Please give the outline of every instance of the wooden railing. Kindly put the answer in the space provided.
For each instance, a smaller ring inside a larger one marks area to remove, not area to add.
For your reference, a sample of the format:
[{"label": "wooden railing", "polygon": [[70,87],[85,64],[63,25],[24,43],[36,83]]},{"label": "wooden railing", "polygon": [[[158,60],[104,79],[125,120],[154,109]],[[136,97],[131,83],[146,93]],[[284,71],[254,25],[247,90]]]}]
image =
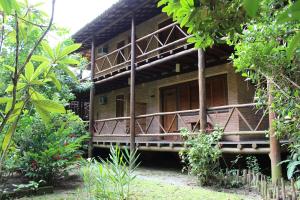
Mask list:
[{"label": "wooden railing", "polygon": [[[187,45],[187,39],[191,37],[191,35],[189,35],[182,30],[176,22],[165,27],[151,33],[136,40],[136,62],[139,63],[158,56],[167,52],[173,51]],[[106,75],[112,73],[117,72],[124,69],[128,69],[131,58],[131,43],[124,46],[109,53],[96,59],[96,72],[95,76],[98,77]],[[168,37],[159,37],[163,33]]]},{"label": "wooden railing", "polygon": [[[230,105],[207,108],[207,132],[213,131],[216,127],[223,129],[226,135],[240,135],[263,134],[268,130],[268,122],[265,111],[257,110],[255,104],[241,104],[237,105]],[[199,132],[199,109],[195,109],[193,110],[188,110],[169,112],[161,112],[136,116],[136,120],[135,131],[137,136],[143,136],[180,135],[180,129],[185,128],[192,132]],[[129,125],[130,117],[120,117],[118,118],[114,118],[99,120],[95,120],[95,135],[100,135],[129,136]]]}]

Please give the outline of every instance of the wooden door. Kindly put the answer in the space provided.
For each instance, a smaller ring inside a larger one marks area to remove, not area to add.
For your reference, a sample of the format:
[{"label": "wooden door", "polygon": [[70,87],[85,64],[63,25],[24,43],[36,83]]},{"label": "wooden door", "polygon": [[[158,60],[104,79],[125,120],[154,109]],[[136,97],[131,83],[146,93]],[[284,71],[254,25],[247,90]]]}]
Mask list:
[{"label": "wooden door", "polygon": [[[162,111],[165,112],[169,112],[176,111],[177,109],[177,89],[175,88],[166,88],[161,90],[162,104]],[[169,132],[176,132],[177,128],[177,122],[178,121],[174,120],[173,121],[174,115],[168,115],[162,117],[163,126],[166,131],[169,129]]]}]

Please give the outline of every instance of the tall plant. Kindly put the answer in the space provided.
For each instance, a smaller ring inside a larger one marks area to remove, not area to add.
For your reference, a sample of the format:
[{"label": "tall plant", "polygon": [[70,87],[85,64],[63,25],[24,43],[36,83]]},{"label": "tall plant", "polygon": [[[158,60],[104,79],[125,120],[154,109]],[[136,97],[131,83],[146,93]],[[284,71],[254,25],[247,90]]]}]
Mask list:
[{"label": "tall plant", "polygon": [[60,90],[61,85],[56,75],[63,72],[76,79],[73,73],[69,70],[68,65],[77,65],[78,61],[71,58],[69,54],[80,48],[80,44],[74,44],[70,45],[62,44],[58,44],[54,49],[50,47],[46,39],[47,34],[52,30],[55,6],[55,0],[52,0],[52,8],[50,18],[46,17],[44,13],[36,8],[39,5],[29,5],[27,1],[22,2],[15,0],[2,0],[0,3],[1,23],[0,38],[0,57],[1,75],[0,108],[0,133],[3,138],[0,145],[0,175],[1,175],[4,161],[18,125],[22,113],[28,106],[33,105],[38,114],[45,122],[49,122],[49,112],[56,113],[64,113],[65,109],[63,105],[46,97],[43,92],[48,85],[53,84]]}]

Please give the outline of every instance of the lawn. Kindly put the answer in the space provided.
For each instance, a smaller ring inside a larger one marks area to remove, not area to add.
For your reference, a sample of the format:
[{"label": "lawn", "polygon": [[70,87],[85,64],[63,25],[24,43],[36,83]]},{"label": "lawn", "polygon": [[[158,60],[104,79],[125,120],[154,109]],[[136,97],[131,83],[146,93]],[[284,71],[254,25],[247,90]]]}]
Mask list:
[{"label": "lawn", "polygon": [[[181,186],[165,183],[159,181],[149,180],[136,179],[132,186],[132,200],[185,200],[238,200],[246,200],[248,197],[222,192],[218,192],[207,189],[204,189],[200,187],[190,186]],[[78,199],[82,200],[86,199],[84,192],[80,188],[78,189],[62,191],[57,191],[53,194],[35,197],[26,198],[22,198],[22,200],[74,200]]]}]

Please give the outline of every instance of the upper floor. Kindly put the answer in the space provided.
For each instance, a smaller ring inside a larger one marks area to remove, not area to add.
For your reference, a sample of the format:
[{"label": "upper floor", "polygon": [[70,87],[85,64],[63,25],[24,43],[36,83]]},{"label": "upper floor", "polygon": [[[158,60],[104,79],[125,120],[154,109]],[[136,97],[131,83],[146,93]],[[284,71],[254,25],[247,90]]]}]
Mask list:
[{"label": "upper floor", "polygon": [[[149,0],[145,1],[137,0],[132,1],[126,0],[121,0],[73,36],[74,40],[83,44],[81,51],[89,58],[91,57],[91,43],[94,38],[95,45],[95,60],[94,77],[95,81],[106,79],[117,74],[124,74],[130,70],[131,64],[131,37],[132,19],[134,16],[135,22],[135,67],[138,68],[150,64],[154,65],[160,61],[177,57],[181,52],[191,53],[196,52],[192,45],[187,42],[188,38],[192,37],[187,32],[160,10],[157,6],[155,0]],[[211,63],[227,58],[230,51],[229,47],[218,47],[206,52],[206,62]]]}]

